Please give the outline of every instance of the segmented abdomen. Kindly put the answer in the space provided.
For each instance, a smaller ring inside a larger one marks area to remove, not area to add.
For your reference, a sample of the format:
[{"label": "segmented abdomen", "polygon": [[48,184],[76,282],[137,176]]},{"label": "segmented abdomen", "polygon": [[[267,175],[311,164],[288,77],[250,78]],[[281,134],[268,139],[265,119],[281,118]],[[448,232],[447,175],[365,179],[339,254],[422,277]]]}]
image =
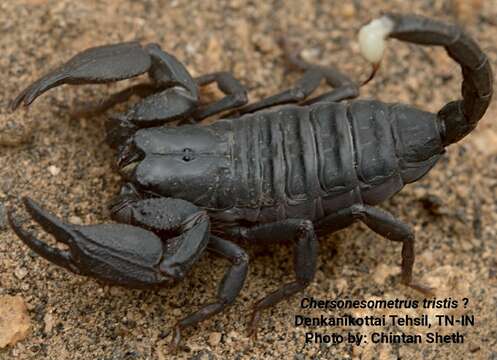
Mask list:
[{"label": "segmented abdomen", "polygon": [[323,104],[309,107],[287,106],[268,112],[261,112],[245,116],[233,121],[233,158],[236,200],[236,209],[245,208],[245,216],[260,221],[259,217],[284,218],[293,216],[319,218],[324,214],[322,200],[331,196],[349,191],[357,185],[357,177],[354,167],[354,154],[351,130],[346,114],[346,107],[339,104]]},{"label": "segmented abdomen", "polygon": [[303,218],[315,221],[327,215],[356,204],[376,205],[387,199],[400,190],[405,183],[414,181],[427,172],[439,158],[439,149],[429,140],[439,138],[435,115],[400,105],[391,105],[372,100],[347,103],[320,103],[309,106],[286,106],[270,111],[263,111],[231,120],[224,120],[222,125],[229,127],[231,135],[231,179],[230,193],[223,211],[218,218],[224,221],[247,220],[257,222],[270,222],[290,218]]}]

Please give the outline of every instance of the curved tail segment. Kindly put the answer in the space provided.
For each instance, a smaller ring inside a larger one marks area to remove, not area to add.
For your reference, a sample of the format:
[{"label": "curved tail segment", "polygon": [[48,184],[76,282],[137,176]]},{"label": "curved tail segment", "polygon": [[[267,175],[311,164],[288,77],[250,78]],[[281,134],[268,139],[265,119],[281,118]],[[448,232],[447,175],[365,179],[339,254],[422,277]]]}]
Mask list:
[{"label": "curved tail segment", "polygon": [[488,58],[475,41],[457,25],[451,25],[421,16],[393,14],[388,14],[373,21],[362,28],[359,37],[362,52],[365,58],[373,63],[376,69],[379,65],[386,37],[422,45],[443,46],[446,50],[449,56],[461,66],[463,75],[462,92],[462,100],[452,101],[445,105],[438,113],[440,123],[442,139],[444,146],[457,142],[473,130],[486,111],[491,101],[493,90],[493,77],[491,68]]}]

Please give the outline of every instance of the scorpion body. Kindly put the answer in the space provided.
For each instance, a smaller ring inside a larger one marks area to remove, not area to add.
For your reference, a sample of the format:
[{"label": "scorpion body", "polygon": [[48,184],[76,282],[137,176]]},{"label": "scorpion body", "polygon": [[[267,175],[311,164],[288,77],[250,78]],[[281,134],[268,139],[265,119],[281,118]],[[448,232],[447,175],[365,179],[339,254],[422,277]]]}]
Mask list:
[{"label": "scorpion body", "polygon": [[[305,72],[293,88],[248,105],[245,87],[227,72],[208,74],[194,79],[177,59],[154,44],[143,46],[135,42],[110,45],[85,50],[27,87],[12,103],[12,109],[28,105],[50,88],[63,84],[106,83],[148,73],[152,82],[133,86],[88,109],[87,114],[103,111],[135,94],[143,98],[126,113],[110,119],[107,141],[118,151],[117,166],[126,182],[110,208],[115,224],[77,225],[63,222],[30,199],[25,198],[25,206],[32,218],[59,241],[68,245],[68,251],[55,248],[40,240],[23,226],[12,211],[9,215],[10,224],[18,236],[32,249],[50,261],[75,273],[93,277],[109,283],[133,287],[172,285],[183,279],[202,253],[207,250],[227,258],[232,263],[219,285],[217,299],[177,322],[171,346],[178,346],[182,330],[220,312],[233,303],[243,287],[248,267],[248,255],[234,241],[240,239],[271,242],[293,240],[295,280],[283,285],[255,304],[249,327],[254,335],[261,311],[302,290],[312,281],[316,270],[318,251],[317,234],[329,234],[358,221],[389,240],[402,243],[402,283],[429,295],[432,289],[415,282],[412,275],[414,260],[414,233],[411,227],[376,206],[424,175],[433,167],[447,146],[460,140],[474,129],[489,105],[493,92],[492,73],[488,59],[473,39],[458,27],[419,16],[390,14],[373,21],[360,31],[361,50],[376,71],[379,67],[386,37],[419,44],[443,46],[463,70],[462,99],[447,103],[436,115],[402,104],[387,104],[374,100],[352,100],[359,95],[359,86],[335,68],[312,65],[289,53],[289,61]],[[211,104],[200,105],[198,88],[216,81],[225,97]],[[307,99],[323,79],[334,89],[314,98]],[[200,120],[228,110],[233,112],[211,125],[196,124]],[[179,120],[179,126],[163,126],[172,120]]]},{"label": "scorpion body", "polygon": [[[337,211],[356,205],[377,205],[399,191],[404,185],[420,178],[435,164],[443,150],[439,124],[435,115],[402,105],[389,105],[376,101],[356,101],[349,104],[335,103],[319,103],[307,106],[287,106],[273,111],[248,114],[236,119],[221,120],[205,127],[187,126],[172,128],[164,127],[138,130],[128,152],[135,148],[145,159],[136,170],[135,175],[128,179],[140,187],[164,196],[178,196],[207,210],[211,219],[220,224],[219,230],[227,229],[230,224],[237,226],[248,223],[269,223],[300,217],[316,222]],[[170,158],[184,158],[184,144],[189,144],[190,158],[181,161],[210,178],[199,182],[196,174],[189,176],[171,165]]]}]

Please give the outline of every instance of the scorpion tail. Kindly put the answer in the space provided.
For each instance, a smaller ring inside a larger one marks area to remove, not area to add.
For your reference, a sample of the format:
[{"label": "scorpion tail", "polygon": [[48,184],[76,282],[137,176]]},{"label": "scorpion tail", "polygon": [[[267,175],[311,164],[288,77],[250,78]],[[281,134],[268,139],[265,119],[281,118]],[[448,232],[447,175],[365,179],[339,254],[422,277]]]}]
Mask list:
[{"label": "scorpion tail", "polygon": [[381,59],[384,47],[384,39],[393,38],[422,45],[443,46],[446,50],[449,56],[461,66],[463,75],[462,92],[462,99],[447,103],[438,113],[438,118],[440,123],[442,140],[444,146],[457,142],[473,130],[486,111],[490,103],[493,91],[493,77],[491,68],[488,58],[475,41],[457,25],[451,25],[421,16],[411,15],[388,14],[362,27],[359,37],[362,54],[377,67]]}]

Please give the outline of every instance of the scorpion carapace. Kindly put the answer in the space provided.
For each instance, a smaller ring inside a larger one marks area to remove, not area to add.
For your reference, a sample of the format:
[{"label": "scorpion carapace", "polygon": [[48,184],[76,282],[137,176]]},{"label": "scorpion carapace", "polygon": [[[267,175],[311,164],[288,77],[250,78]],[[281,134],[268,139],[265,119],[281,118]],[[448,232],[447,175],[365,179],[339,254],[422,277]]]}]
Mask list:
[{"label": "scorpion carapace", "polygon": [[[402,242],[402,282],[426,294],[432,290],[413,281],[414,235],[411,227],[375,206],[395,194],[406,184],[417,180],[432,168],[448,145],[461,139],[473,129],[488,107],[492,94],[492,74],[488,59],[475,42],[460,27],[419,16],[388,14],[361,29],[360,40],[364,55],[378,69],[386,37],[419,44],[443,46],[454,60],[461,65],[463,74],[462,99],[447,104],[436,114],[397,104],[387,104],[374,100],[351,100],[359,95],[359,85],[334,68],[312,65],[291,53],[287,54],[290,61],[305,73],[293,88],[248,105],[245,87],[226,71],[210,74],[193,79],[181,62],[155,44],[143,46],[136,42],[102,46],[86,50],[29,86],[12,103],[12,109],[29,104],[50,88],[63,84],[105,83],[148,73],[150,82],[130,87],[87,109],[86,114],[101,112],[134,95],[144,98],[124,114],[111,118],[107,142],[118,150],[117,166],[126,182],[110,209],[116,224],[74,225],[63,222],[27,198],[24,204],[34,220],[58,240],[68,245],[69,250],[60,250],[38,240],[11,212],[9,218],[14,231],[29,247],[48,260],[73,272],[117,284],[133,287],[173,284],[182,279],[206,249],[227,258],[232,263],[221,282],[216,300],[176,323],[172,346],[179,344],[181,330],[222,311],[236,299],[244,283],[248,265],[248,255],[233,241],[239,239],[273,242],[288,239],[294,242],[295,281],[285,284],[255,304],[250,327],[253,334],[261,311],[302,290],[314,279],[318,252],[317,234],[328,234],[360,221],[389,240]],[[211,104],[199,105],[199,87],[215,82],[226,97]],[[209,125],[196,124],[199,120],[231,109],[230,115]],[[317,97],[307,99],[323,79],[334,89]],[[178,126],[164,126],[172,120],[179,120]]]}]

